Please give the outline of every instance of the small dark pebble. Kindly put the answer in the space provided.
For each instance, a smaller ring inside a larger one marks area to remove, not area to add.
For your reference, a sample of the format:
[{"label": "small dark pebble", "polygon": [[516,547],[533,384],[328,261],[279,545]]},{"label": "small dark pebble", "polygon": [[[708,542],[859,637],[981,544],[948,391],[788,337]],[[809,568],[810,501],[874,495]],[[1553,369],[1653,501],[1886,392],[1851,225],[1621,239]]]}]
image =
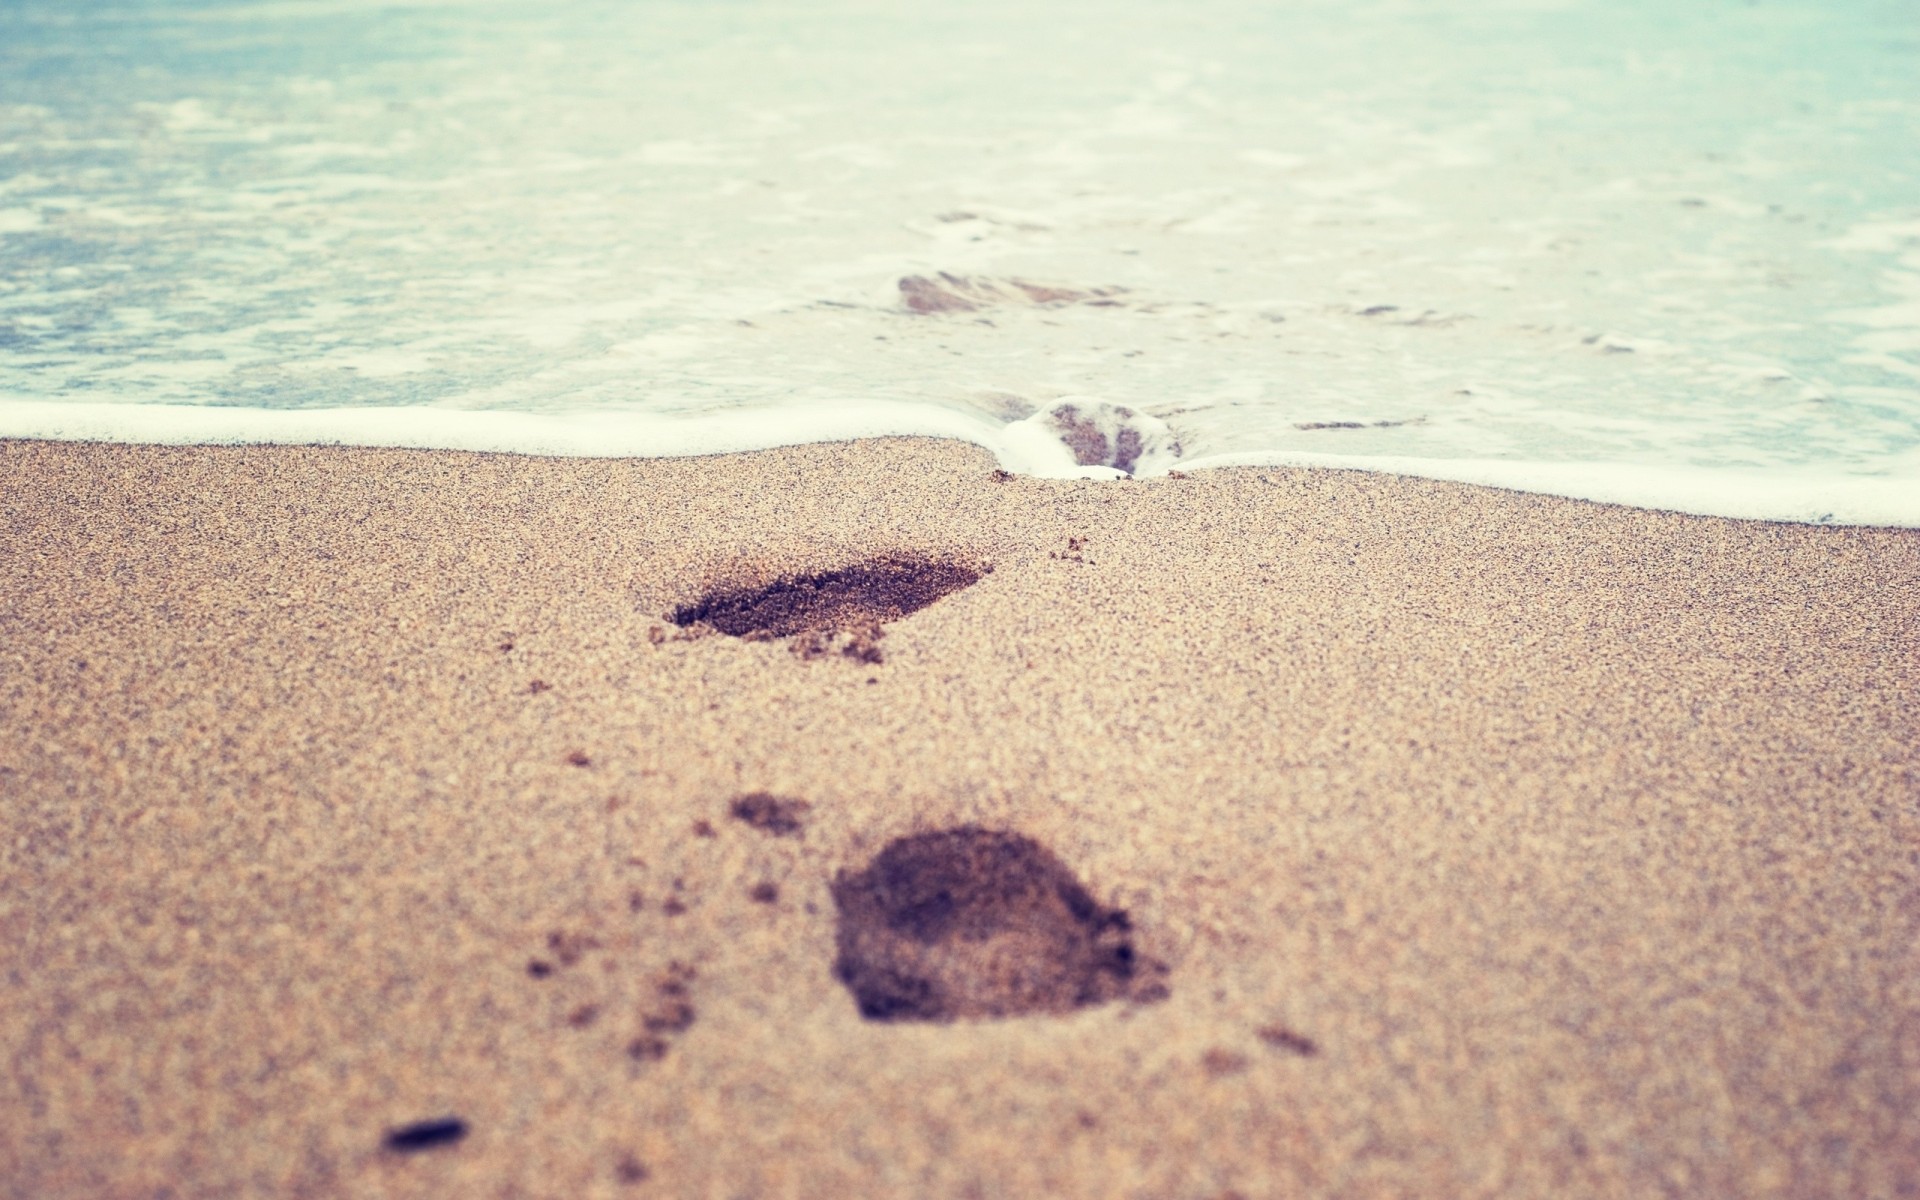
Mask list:
[{"label": "small dark pebble", "polygon": [[526,967],[526,971],[529,976],[536,979],[543,979],[549,977],[553,971],[553,966],[549,963],[538,959],[529,961]]},{"label": "small dark pebble", "polygon": [[1264,1027],[1256,1031],[1259,1038],[1269,1045],[1303,1057],[1311,1057],[1318,1054],[1319,1048],[1314,1040],[1278,1024]]},{"label": "small dark pebble", "polygon": [[456,1142],[464,1138],[470,1129],[467,1122],[457,1116],[421,1121],[389,1130],[384,1139],[384,1147],[392,1152],[411,1153]]},{"label": "small dark pebble", "polygon": [[568,755],[567,762],[571,765],[577,767],[587,767],[591,765],[592,760],[584,751],[576,750]]},{"label": "small dark pebble", "polygon": [[777,903],[779,896],[779,890],[777,885],[771,882],[764,881],[754,885],[749,891],[750,899],[758,903],[771,905]]},{"label": "small dark pebble", "polygon": [[796,836],[802,833],[811,806],[803,800],[778,797],[766,792],[756,792],[740,796],[733,801],[730,810],[732,817],[773,836]]},{"label": "small dark pebble", "polygon": [[615,1169],[616,1179],[623,1184],[634,1184],[646,1181],[650,1176],[650,1170],[634,1156],[628,1155],[619,1162]]},{"label": "small dark pebble", "polygon": [[712,838],[716,836],[716,831],[713,825],[704,819],[694,821],[692,828],[692,832],[695,836],[703,838]]},{"label": "small dark pebble", "polygon": [[534,679],[529,683],[528,690],[530,694],[537,695],[550,690],[552,685],[541,679]]},{"label": "small dark pebble", "polygon": [[681,915],[687,911],[686,905],[676,897],[669,897],[662,905],[663,914],[671,917]]},{"label": "small dark pebble", "polygon": [[684,1032],[694,1024],[697,1018],[697,1013],[693,1006],[683,1000],[676,1000],[662,1006],[660,1010],[643,1017],[642,1025],[650,1033],[660,1034]]}]

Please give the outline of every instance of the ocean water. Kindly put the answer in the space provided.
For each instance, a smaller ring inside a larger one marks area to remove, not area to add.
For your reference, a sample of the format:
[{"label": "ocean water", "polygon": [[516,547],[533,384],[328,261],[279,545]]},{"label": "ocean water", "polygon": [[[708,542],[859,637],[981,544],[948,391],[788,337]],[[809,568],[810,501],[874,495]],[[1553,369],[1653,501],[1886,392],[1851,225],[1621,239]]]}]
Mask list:
[{"label": "ocean water", "polygon": [[989,445],[1011,470],[1099,477],[1236,463],[1324,463],[1459,479],[1687,511],[1811,521],[1920,525],[1920,4],[1912,0],[1266,0],[659,2],[272,0],[253,2],[0,2],[0,435],[162,441],[328,441],[582,454],[690,454],[868,434],[934,433]]}]

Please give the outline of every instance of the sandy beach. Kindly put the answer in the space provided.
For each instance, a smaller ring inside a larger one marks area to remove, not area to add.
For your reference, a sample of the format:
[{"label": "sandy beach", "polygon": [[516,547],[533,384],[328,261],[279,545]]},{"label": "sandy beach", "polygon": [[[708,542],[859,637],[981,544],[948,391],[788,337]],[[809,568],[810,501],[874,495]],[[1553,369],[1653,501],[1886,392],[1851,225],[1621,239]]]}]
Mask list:
[{"label": "sandy beach", "polygon": [[[975,447],[902,438],[693,460],[578,460],[333,448],[189,448],[0,442],[0,1192],[9,1197],[671,1197],[1920,1196],[1920,531],[1792,526],[1662,514],[1397,477],[1252,467],[1105,484],[1002,477]],[[733,637],[705,603],[804,578],[815,599],[869,575],[831,619]]]}]

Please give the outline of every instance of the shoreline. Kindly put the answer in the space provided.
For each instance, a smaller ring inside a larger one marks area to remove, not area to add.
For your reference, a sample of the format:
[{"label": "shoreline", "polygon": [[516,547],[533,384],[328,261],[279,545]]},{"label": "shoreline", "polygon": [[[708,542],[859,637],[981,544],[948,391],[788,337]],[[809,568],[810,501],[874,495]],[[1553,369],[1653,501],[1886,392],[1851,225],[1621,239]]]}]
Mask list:
[{"label": "shoreline", "polygon": [[[0,929],[12,949],[0,1034],[17,1056],[0,1085],[0,1176],[28,1195],[793,1195],[1892,1195],[1920,1170],[1920,858],[1920,532],[1682,516],[1391,475],[1242,467],[1122,483],[996,477],[993,456],[963,443],[888,438],[695,459],[568,459],[334,447],[164,447],[0,440],[0,794]],[[997,1021],[872,1021],[836,977],[837,888],[899,839],[975,825],[1030,838],[1167,973],[1157,990]],[[740,639],[668,619],[715,592],[913,557],[990,566],[867,640]],[[466,1134],[396,1150],[410,1126],[456,1116]]]},{"label": "shoreline", "polygon": [[[0,406],[0,444],[38,439],[92,444],[237,448],[251,446],[438,451],[557,458],[712,458],[842,442],[921,438],[949,440],[986,451],[1011,473],[1044,479],[1113,478],[1114,470],[1076,465],[1057,438],[1023,421],[1010,422],[923,403],[842,400],[825,414],[810,409],[805,417],[753,409],[709,413],[698,417],[623,412],[558,414],[406,407],[265,410],[209,405],[120,404],[14,401]],[[1791,469],[1340,454],[1290,448],[1159,459],[1140,479],[1237,467],[1346,470],[1457,483],[1662,512],[1798,524],[1870,528],[1920,528],[1920,475],[1864,475]]]}]

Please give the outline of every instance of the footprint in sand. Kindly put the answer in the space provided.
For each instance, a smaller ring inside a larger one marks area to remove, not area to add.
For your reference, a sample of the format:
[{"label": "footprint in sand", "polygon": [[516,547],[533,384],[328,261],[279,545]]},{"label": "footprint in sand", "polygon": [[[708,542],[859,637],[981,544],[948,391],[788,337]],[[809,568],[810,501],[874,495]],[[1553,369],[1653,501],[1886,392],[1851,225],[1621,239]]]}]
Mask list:
[{"label": "footprint in sand", "polygon": [[950,559],[894,555],[873,558],[831,571],[779,578],[765,585],[718,590],[673,611],[667,619],[684,629],[701,625],[747,641],[791,637],[793,653],[809,660],[834,653],[864,663],[880,663],[884,656],[877,642],[885,635],[882,626],[918,611],[948,595],[975,583],[992,568]]},{"label": "footprint in sand", "polygon": [[947,1021],[1062,1013],[1115,1000],[1149,1003],[1167,998],[1166,966],[1137,954],[1127,913],[1099,905],[1071,871],[1045,847],[1022,835],[970,826],[895,839],[859,873],[841,873],[831,889],[839,914],[835,975],[850,989],[863,1016],[874,1021]]}]

